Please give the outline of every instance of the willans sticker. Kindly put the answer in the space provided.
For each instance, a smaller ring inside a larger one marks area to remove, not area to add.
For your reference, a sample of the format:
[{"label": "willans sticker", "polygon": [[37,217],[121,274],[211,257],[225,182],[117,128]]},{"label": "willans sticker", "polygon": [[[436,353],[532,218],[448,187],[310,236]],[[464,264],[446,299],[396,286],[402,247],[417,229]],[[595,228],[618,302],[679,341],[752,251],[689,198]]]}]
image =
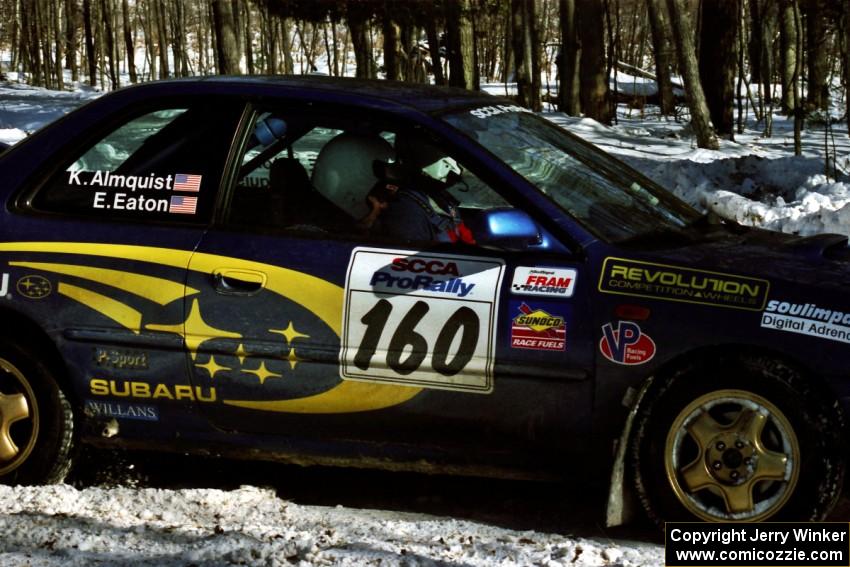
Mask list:
[{"label": "willans sticker", "polygon": [[641,330],[640,326],[636,323],[624,321],[620,321],[615,326],[610,323],[603,325],[602,330],[603,334],[599,345],[600,351],[605,358],[617,364],[626,365],[639,365],[650,361],[656,353],[656,346],[654,341]]}]

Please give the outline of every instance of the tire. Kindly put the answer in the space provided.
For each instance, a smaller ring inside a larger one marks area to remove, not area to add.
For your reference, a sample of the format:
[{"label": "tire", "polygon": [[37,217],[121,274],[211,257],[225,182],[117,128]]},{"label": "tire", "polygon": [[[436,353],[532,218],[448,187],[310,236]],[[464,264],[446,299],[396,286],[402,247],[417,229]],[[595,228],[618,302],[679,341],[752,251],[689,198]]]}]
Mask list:
[{"label": "tire", "polygon": [[74,421],[71,405],[53,377],[51,369],[16,343],[0,337],[0,484],[48,484],[62,482],[70,469],[74,434]]},{"label": "tire", "polygon": [[840,497],[845,469],[844,422],[836,400],[831,400],[793,368],[769,357],[750,355],[731,355],[694,362],[663,380],[638,413],[631,445],[632,470],[639,499],[651,519],[660,524],[665,521],[816,521],[824,519]]}]

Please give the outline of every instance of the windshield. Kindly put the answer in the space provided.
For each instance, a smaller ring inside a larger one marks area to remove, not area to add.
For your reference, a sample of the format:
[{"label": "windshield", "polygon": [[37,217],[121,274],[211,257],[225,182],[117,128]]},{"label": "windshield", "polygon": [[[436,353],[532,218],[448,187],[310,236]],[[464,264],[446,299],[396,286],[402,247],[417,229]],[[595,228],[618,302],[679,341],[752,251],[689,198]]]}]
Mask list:
[{"label": "windshield", "polygon": [[591,231],[609,241],[618,242],[658,232],[682,229],[699,218],[699,213],[627,166],[534,114],[516,106],[490,106],[445,115],[448,122],[471,137],[503,161]]}]

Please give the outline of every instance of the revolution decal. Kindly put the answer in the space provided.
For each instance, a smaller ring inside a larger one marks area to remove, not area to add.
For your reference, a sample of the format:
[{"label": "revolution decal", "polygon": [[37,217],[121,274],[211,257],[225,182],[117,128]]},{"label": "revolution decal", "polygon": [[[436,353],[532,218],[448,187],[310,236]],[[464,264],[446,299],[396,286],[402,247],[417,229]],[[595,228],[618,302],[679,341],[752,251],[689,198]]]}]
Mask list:
[{"label": "revolution decal", "polygon": [[[199,193],[202,180],[201,175],[179,173],[172,175],[159,176],[153,173],[146,175],[125,175],[99,170],[92,172],[74,170],[68,172],[68,185],[83,188],[98,188],[115,189],[112,193],[105,191],[94,191],[92,195],[92,208],[106,210],[157,212],[180,214],[196,214],[197,197],[177,195],[169,197],[160,196],[162,191]],[[144,195],[141,191],[148,191]]]},{"label": "revolution decal", "polygon": [[[64,282],[59,282],[64,295],[113,320],[132,331],[140,331],[141,312],[155,319],[173,308],[172,301],[183,301],[185,274],[181,272],[175,281],[132,272],[85,265],[95,257],[124,262],[142,262],[184,270],[188,269],[212,276],[223,264],[237,270],[265,273],[268,278],[265,288],[272,295],[270,301],[285,300],[299,306],[326,326],[335,339],[342,333],[343,288],[315,276],[282,267],[236,258],[168,248],[80,242],[2,242],[0,252],[13,257],[9,265],[26,266],[97,283],[102,293]],[[373,411],[405,403],[423,391],[418,387],[341,380],[334,367],[328,366],[328,386],[305,395],[296,388],[291,393],[248,399],[241,390],[229,396],[218,386],[214,389],[216,402],[249,410],[284,413],[331,414]],[[211,327],[201,315],[207,308],[200,290],[185,286],[186,320],[144,325],[145,331],[179,334],[189,354],[194,356],[203,342],[221,340],[215,344],[233,346],[233,361],[244,362],[248,371],[244,376],[260,388],[265,373],[258,361],[245,358],[245,347],[236,337],[240,333]],[[188,385],[175,392],[174,386],[97,379],[94,395],[119,397],[128,390],[141,398],[168,399],[167,392],[175,399],[189,400]],[[205,352],[195,362],[203,371],[199,380],[218,380],[233,364],[223,364],[218,353],[214,359]],[[269,331],[296,343],[311,334],[284,321]],[[294,347],[290,344],[280,363],[291,369],[301,366]],[[64,263],[22,261],[32,253],[60,255]],[[136,308],[125,304],[133,295],[160,304],[164,309],[149,311],[151,305],[143,301]],[[214,393],[204,384],[199,393],[193,389],[191,396],[206,402]],[[126,292],[113,298],[105,295],[104,285]],[[278,377],[264,382],[281,382]]]},{"label": "revolution decal", "polygon": [[573,297],[577,273],[576,269],[562,268],[517,267],[514,272],[511,289],[512,293],[522,295],[531,295],[555,297]]},{"label": "revolution decal", "polygon": [[30,299],[41,299],[48,296],[52,290],[52,285],[48,279],[38,275],[28,275],[19,279],[16,285],[16,288],[19,294]]},{"label": "revolution decal", "polygon": [[0,297],[4,297],[8,294],[10,274],[4,272],[0,278]]},{"label": "revolution decal", "polygon": [[486,393],[492,391],[492,371],[495,353],[496,328],[495,323],[504,264],[502,260],[386,249],[357,248],[352,252],[347,273],[341,352],[341,376],[344,380],[411,385],[430,388]]},{"label": "revolution decal", "polygon": [[566,326],[564,317],[550,314],[542,309],[536,309],[523,302],[518,308],[519,314],[512,320],[511,335],[511,348],[553,351],[566,351]]},{"label": "revolution decal", "polygon": [[615,363],[623,365],[638,365],[646,363],[654,357],[656,350],[655,342],[642,331],[639,325],[633,322],[619,321],[615,327],[609,323],[602,326],[603,335],[599,344],[600,351],[605,358]]},{"label": "revolution decal", "polygon": [[823,308],[811,303],[797,303],[775,300],[769,300],[761,319],[761,327],[782,331],[802,334],[834,341],[850,344],[850,312]]},{"label": "revolution decal", "polygon": [[599,291],[605,293],[625,295],[722,307],[759,311],[764,309],[770,285],[767,280],[660,264],[610,257],[605,260],[599,283]]},{"label": "revolution decal", "polygon": [[106,417],[120,419],[126,419],[148,421],[159,421],[159,411],[156,406],[92,400],[85,400],[84,409],[85,415],[89,417]]}]

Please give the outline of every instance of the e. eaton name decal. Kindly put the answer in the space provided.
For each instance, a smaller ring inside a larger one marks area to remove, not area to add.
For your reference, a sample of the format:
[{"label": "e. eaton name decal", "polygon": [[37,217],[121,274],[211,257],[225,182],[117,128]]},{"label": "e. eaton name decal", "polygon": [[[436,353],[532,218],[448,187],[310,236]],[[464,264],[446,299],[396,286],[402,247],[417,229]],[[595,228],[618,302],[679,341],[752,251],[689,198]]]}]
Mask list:
[{"label": "e. eaton name decal", "polygon": [[626,321],[619,321],[615,326],[610,323],[603,325],[602,329],[603,335],[599,343],[600,351],[604,357],[615,363],[623,365],[636,365],[643,364],[651,360],[656,352],[655,342],[643,332],[637,323]]},{"label": "e. eaton name decal", "polygon": [[675,266],[610,257],[605,260],[599,283],[599,292],[740,309],[758,311],[763,310],[767,299],[770,285],[767,280]]},{"label": "e. eaton name decal", "polygon": [[573,297],[577,273],[576,269],[562,268],[520,267],[515,269],[511,287],[512,293],[522,295],[531,295],[557,297]]},{"label": "e. eaton name decal", "polygon": [[160,192],[164,191],[194,193],[199,193],[202,180],[201,175],[179,173],[160,176],[152,173],[147,175],[125,175],[99,170],[92,172],[74,170],[68,172],[68,184],[76,187],[113,189],[116,191],[93,191],[92,209],[106,210],[154,212],[181,214],[196,214],[198,196],[180,195],[163,196],[159,195],[151,196],[151,191]]},{"label": "e. eaton name decal", "polygon": [[519,314],[512,320],[511,335],[511,348],[556,351],[566,351],[566,326],[564,317],[557,315],[553,315],[541,309],[536,309],[523,302],[519,307]]},{"label": "e. eaton name decal", "polygon": [[341,379],[482,393],[492,391],[499,292],[504,271],[503,260],[400,250],[357,248],[352,252],[347,274],[340,359]]},{"label": "e. eaton name decal", "polygon": [[850,312],[823,308],[811,303],[798,303],[776,300],[769,300],[761,319],[761,327],[780,331],[791,332],[850,344]]}]

